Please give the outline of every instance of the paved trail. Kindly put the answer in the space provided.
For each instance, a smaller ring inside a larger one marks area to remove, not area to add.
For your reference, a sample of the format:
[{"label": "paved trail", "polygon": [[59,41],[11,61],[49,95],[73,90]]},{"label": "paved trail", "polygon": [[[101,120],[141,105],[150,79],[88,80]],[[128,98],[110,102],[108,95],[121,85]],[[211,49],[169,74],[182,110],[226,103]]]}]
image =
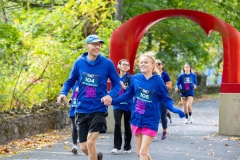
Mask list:
[{"label": "paved trail", "polygon": [[[224,136],[218,135],[219,107],[219,99],[214,99],[193,103],[193,112],[194,124],[183,124],[184,120],[179,118],[177,114],[172,114],[172,119],[173,123],[168,126],[168,138],[165,140],[161,140],[161,125],[159,128],[159,133],[156,139],[153,140],[150,147],[150,154],[153,160],[240,160],[240,140],[234,140],[234,138],[240,138],[240,137]],[[3,159],[10,160],[26,160],[24,159],[33,160],[87,160],[87,157],[81,152],[75,156],[65,148],[63,142],[67,141],[71,142],[71,138],[68,139],[53,145],[52,149],[45,147],[42,149],[38,149],[26,152]],[[121,153],[113,156],[110,152],[113,146],[113,134],[102,134],[97,142],[98,151],[102,152],[104,156],[103,160],[136,160],[140,159],[136,155],[134,140],[132,142],[132,154],[127,154]]]}]

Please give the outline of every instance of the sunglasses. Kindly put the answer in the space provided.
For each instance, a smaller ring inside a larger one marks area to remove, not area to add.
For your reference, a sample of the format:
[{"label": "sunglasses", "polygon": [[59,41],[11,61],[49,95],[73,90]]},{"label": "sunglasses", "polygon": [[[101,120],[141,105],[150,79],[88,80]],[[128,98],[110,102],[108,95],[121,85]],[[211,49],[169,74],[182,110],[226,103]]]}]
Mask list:
[{"label": "sunglasses", "polygon": [[160,65],[163,64],[159,62],[157,63],[156,64],[156,65]]}]

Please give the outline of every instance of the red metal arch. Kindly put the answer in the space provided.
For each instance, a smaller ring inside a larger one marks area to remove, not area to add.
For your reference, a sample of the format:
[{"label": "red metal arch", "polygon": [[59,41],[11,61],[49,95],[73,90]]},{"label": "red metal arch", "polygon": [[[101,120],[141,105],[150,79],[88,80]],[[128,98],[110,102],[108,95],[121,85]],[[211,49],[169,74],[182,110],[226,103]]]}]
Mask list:
[{"label": "red metal arch", "polygon": [[[118,61],[123,58],[128,59],[133,66],[138,47],[141,39],[148,29],[157,22],[170,17],[183,17],[191,20],[198,24],[205,32],[209,36],[212,30],[216,31],[220,33],[222,37],[223,47],[223,71],[221,89],[220,91],[223,93],[240,93],[240,35],[238,31],[227,23],[218,18],[206,13],[198,11],[193,10],[177,9],[171,9],[169,10],[162,10],[150,12],[137,16],[126,22],[116,29],[113,33],[111,37],[110,44],[110,60],[111,58],[116,66],[117,66]],[[132,72],[133,68],[129,71]]]}]

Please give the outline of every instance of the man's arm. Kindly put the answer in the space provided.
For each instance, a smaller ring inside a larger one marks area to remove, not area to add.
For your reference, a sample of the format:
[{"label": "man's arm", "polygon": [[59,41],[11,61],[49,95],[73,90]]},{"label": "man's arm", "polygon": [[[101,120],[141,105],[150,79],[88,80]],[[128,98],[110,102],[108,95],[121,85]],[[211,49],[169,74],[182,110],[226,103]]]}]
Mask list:
[{"label": "man's arm", "polygon": [[107,94],[113,98],[117,97],[117,96],[120,91],[122,87],[120,83],[120,79],[115,67],[114,66],[112,62],[110,61],[109,71],[108,73],[111,83],[112,87],[109,93]]},{"label": "man's arm", "polygon": [[112,98],[115,98],[118,94],[120,91],[122,87],[120,83],[120,79],[118,74],[117,73],[116,69],[111,61],[110,60],[109,65],[108,73],[111,83],[112,86],[110,92],[105,96],[101,98],[101,102],[102,102],[107,106],[111,105],[112,101]]},{"label": "man's arm", "polygon": [[74,85],[77,80],[78,80],[79,76],[79,71],[78,73],[79,68],[77,66],[77,62],[76,64],[77,60],[74,64],[74,65],[70,73],[68,78],[64,83],[61,91],[57,101],[58,103],[62,103],[62,102],[65,98],[70,90]]}]

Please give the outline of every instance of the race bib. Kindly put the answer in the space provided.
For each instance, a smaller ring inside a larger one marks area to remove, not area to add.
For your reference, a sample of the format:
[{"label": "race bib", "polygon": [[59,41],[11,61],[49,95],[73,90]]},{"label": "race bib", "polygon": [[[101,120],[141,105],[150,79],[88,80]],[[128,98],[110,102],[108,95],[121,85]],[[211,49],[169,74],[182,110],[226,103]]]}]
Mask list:
[{"label": "race bib", "polygon": [[186,90],[189,90],[190,89],[190,85],[192,82],[192,81],[191,77],[185,77],[184,80],[184,85]]},{"label": "race bib", "polygon": [[98,86],[98,82],[99,76],[93,74],[83,73],[82,76],[82,84],[84,84],[88,86],[98,87],[96,86]]},{"label": "race bib", "polygon": [[96,96],[96,87],[90,86],[86,86],[85,91],[85,97],[88,98],[95,98]]},{"label": "race bib", "polygon": [[136,102],[135,108],[135,112],[139,114],[144,114],[145,112],[146,106],[146,102],[143,101],[139,99],[137,99]]},{"label": "race bib", "polygon": [[155,92],[147,90],[146,90],[142,88],[139,87],[136,94],[136,98],[142,100],[142,101],[151,103],[152,102],[153,94]]}]

